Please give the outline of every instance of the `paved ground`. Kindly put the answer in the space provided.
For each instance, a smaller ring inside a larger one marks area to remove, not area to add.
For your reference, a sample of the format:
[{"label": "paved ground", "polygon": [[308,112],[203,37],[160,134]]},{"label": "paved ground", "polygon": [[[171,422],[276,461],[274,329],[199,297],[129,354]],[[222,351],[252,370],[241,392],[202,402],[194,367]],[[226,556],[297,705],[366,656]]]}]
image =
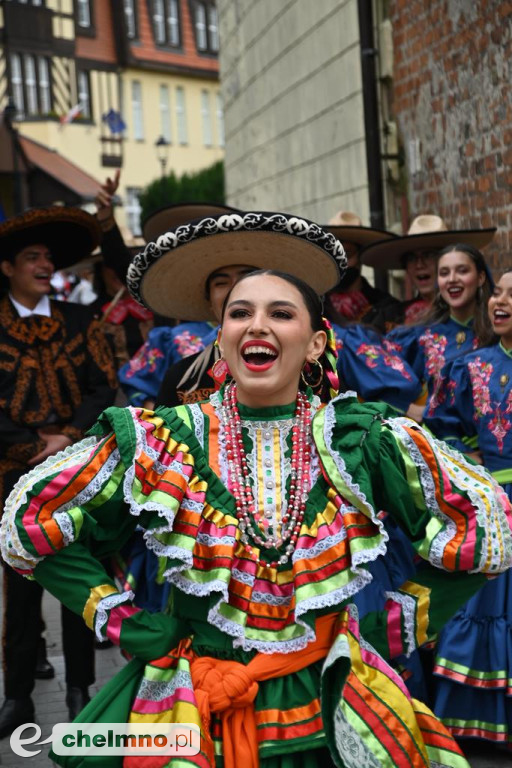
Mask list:
[{"label": "paved ground", "polygon": [[[42,730],[41,740],[48,737],[54,724],[67,721],[67,711],[64,700],[65,695],[64,668],[60,637],[60,611],[57,600],[46,594],[44,601],[44,615],[47,627],[48,655],[56,670],[56,678],[48,681],[37,681],[33,697],[36,709],[36,719]],[[505,754],[487,746],[479,746],[475,744],[465,750],[472,768],[512,768],[512,753]],[[8,738],[0,741],[0,766],[7,768],[51,768],[53,764],[47,757],[49,746],[42,747],[41,754],[28,758],[19,757],[11,751]],[[96,684],[91,691],[95,692],[117,672],[125,663],[116,647],[96,652]],[[26,750],[32,749],[33,745],[27,745]]]}]

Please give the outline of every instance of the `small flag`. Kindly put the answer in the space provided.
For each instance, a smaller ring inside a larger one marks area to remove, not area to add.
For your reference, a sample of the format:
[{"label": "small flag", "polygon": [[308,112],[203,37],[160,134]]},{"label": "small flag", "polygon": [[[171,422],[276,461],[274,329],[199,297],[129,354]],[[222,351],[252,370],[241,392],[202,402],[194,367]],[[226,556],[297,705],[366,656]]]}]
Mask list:
[{"label": "small flag", "polygon": [[126,125],[121,116],[120,112],[116,111],[111,108],[107,113],[103,114],[102,119],[109,127],[112,134],[116,134],[121,133],[126,129]]},{"label": "small flag", "polygon": [[60,118],[60,124],[62,125],[70,123],[80,114],[82,107],[81,103],[79,102],[68,111],[66,115],[62,115]]}]

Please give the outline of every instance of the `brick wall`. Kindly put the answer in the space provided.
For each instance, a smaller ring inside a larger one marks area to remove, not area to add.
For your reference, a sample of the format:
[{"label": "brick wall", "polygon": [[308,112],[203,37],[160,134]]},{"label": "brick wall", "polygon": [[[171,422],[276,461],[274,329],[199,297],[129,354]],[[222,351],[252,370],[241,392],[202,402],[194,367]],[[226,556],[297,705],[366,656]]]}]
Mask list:
[{"label": "brick wall", "polygon": [[512,263],[512,3],[501,0],[390,0],[388,8],[393,27],[394,62],[392,108],[400,130],[408,168],[408,193],[411,217],[419,213],[439,213],[453,228],[498,226],[494,243],[485,251],[491,265],[496,272]]}]

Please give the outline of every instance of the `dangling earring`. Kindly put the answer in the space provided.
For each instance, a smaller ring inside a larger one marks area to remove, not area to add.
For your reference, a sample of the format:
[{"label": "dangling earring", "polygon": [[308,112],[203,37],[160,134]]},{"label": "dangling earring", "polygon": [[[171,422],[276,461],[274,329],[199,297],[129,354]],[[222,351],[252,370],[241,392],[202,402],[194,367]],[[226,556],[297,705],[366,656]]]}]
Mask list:
[{"label": "dangling earring", "polygon": [[220,357],[213,365],[211,369],[211,373],[216,385],[216,389],[219,389],[225,381],[230,374],[229,366],[228,365],[224,358]]},{"label": "dangling earring", "polygon": [[483,298],[483,291],[482,286],[478,286],[477,291],[476,298],[478,303],[481,303]]},{"label": "dangling earring", "polygon": [[[304,365],[301,371],[301,378],[304,384],[314,389],[318,388],[321,384],[323,380],[324,374],[323,366],[320,361],[317,359],[311,362],[307,361]],[[318,370],[318,376],[316,380],[312,381],[310,377],[312,373],[312,367],[313,365],[317,366]]]}]

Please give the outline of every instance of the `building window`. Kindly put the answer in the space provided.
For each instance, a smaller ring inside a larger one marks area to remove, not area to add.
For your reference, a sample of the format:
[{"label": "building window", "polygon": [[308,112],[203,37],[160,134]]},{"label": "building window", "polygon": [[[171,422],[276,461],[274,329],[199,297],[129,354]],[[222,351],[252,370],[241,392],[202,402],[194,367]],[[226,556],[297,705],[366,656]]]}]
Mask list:
[{"label": "building window", "polygon": [[212,134],[211,105],[210,107],[210,94],[208,90],[201,90],[201,108],[202,122],[203,144],[207,147],[211,147],[213,143]]},{"label": "building window", "polygon": [[39,87],[40,107],[41,113],[48,114],[51,110],[51,91],[48,60],[43,57],[39,57],[38,60]]},{"label": "building window", "polygon": [[10,58],[11,66],[11,83],[14,102],[19,116],[23,116],[25,109],[25,105],[21,59],[20,55],[13,53]]},{"label": "building window", "polygon": [[26,107],[28,115],[38,115],[38,110],[37,85],[35,63],[34,56],[26,54],[24,56],[25,81],[26,97]]},{"label": "building window", "polygon": [[178,47],[180,43],[179,6],[178,0],[153,0],[153,25],[155,41],[158,45],[168,45],[174,47]]},{"label": "building window", "polygon": [[91,11],[90,0],[76,0],[77,17],[77,21],[78,25],[82,28],[87,28],[91,27]]},{"label": "building window", "polygon": [[172,140],[170,105],[170,97],[168,85],[160,85],[159,98],[161,122],[161,134],[169,144]]},{"label": "building window", "polygon": [[217,134],[217,139],[219,147],[224,147],[225,143],[224,130],[224,119],[222,98],[220,93],[216,93],[216,112]]},{"label": "building window", "polygon": [[78,101],[80,105],[80,116],[86,119],[92,119],[92,115],[90,91],[90,84],[89,73],[85,71],[78,71],[77,77],[78,91]]},{"label": "building window", "polygon": [[126,187],[126,199],[125,210],[127,225],[132,233],[133,237],[141,236],[141,221],[140,223],[142,209],[139,200],[142,189],[138,187]]},{"label": "building window", "polygon": [[47,59],[41,56],[36,57],[30,54],[21,55],[13,52],[10,57],[12,94],[18,115],[18,119],[22,119],[27,116],[32,116],[49,113],[52,107],[51,86],[49,75],[49,64]]},{"label": "building window", "polygon": [[143,108],[142,107],[142,87],[140,81],[132,81],[132,90],[131,88],[132,104],[133,136],[135,140],[144,140]]},{"label": "building window", "polygon": [[213,52],[218,52],[219,48],[218,19],[216,7],[213,4],[208,7],[208,25],[209,47]]},{"label": "building window", "polygon": [[178,0],[167,0],[167,13],[166,17],[167,21],[167,31],[169,44],[176,47],[180,45],[180,32],[179,19]]},{"label": "building window", "polygon": [[127,37],[130,39],[136,38],[137,34],[136,20],[135,11],[135,0],[123,0],[126,28]]},{"label": "building window", "polygon": [[206,24],[206,9],[204,3],[196,3],[195,12],[195,22],[197,46],[200,51],[206,51],[208,47],[207,41]]},{"label": "building window", "polygon": [[185,94],[183,87],[177,85],[176,90],[176,106],[177,128],[177,139],[179,144],[183,145],[187,144],[188,140]]},{"label": "building window", "polygon": [[194,17],[197,49],[202,52],[211,53],[217,53],[219,49],[218,20],[216,6],[211,2],[204,0],[195,0],[194,5]]}]

